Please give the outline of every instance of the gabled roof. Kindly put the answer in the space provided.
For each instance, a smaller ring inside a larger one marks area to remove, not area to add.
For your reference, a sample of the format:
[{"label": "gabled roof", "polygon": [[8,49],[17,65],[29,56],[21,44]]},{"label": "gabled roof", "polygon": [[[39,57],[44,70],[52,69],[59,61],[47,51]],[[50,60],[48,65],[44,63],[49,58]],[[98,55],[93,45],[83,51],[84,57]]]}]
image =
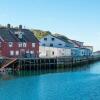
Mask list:
[{"label": "gabled roof", "polygon": [[[15,33],[15,32],[19,31],[20,30],[18,29],[12,28],[7,29],[9,28],[0,28],[0,39],[1,41],[12,42],[22,42],[17,36],[16,38]],[[31,30],[25,29],[21,29],[20,31],[23,32],[25,34],[23,36],[24,40],[23,38],[24,41],[23,42],[34,42],[34,43],[39,42],[37,38],[34,36],[33,32],[29,31]]]},{"label": "gabled roof", "polygon": [[68,40],[68,38],[64,36],[60,35],[47,34],[47,36],[46,34],[43,38],[48,36],[49,35],[50,35],[55,38],[56,38],[66,43],[70,43]]},{"label": "gabled roof", "polygon": [[3,40],[7,42],[15,42],[15,40],[11,34],[10,33],[8,29],[6,28],[0,28],[0,34],[1,40]]}]

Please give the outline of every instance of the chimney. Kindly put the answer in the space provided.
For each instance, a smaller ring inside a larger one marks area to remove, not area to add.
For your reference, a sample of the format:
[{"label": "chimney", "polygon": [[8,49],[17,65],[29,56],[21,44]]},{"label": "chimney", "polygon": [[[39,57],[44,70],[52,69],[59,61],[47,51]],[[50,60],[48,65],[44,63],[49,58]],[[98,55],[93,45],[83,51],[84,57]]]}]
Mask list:
[{"label": "chimney", "polygon": [[10,24],[7,24],[7,28],[10,29]]},{"label": "chimney", "polygon": [[21,30],[22,29],[22,25],[19,25],[19,30]]}]

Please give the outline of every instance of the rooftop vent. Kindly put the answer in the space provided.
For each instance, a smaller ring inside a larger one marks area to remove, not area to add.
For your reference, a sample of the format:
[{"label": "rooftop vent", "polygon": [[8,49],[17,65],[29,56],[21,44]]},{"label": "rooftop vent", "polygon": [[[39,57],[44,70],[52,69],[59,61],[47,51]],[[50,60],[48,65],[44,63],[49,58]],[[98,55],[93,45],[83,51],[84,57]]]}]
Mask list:
[{"label": "rooftop vent", "polygon": [[21,30],[22,29],[22,25],[19,25],[19,30]]}]

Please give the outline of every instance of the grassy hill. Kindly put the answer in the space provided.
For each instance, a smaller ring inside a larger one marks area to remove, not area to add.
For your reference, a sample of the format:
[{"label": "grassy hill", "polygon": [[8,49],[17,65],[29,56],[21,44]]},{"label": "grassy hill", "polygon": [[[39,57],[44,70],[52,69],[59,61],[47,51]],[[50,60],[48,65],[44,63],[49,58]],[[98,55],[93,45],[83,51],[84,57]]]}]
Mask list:
[{"label": "grassy hill", "polygon": [[49,31],[45,31],[34,29],[31,30],[37,38],[39,40],[45,36],[49,34],[51,34],[51,32]]},{"label": "grassy hill", "polygon": [[[32,30],[32,31],[37,38],[39,40],[45,36],[49,34],[52,34],[50,31],[46,31],[35,29]],[[52,35],[54,35],[55,36],[62,40],[66,41],[67,43],[69,39],[65,36],[57,33],[56,33]]]}]

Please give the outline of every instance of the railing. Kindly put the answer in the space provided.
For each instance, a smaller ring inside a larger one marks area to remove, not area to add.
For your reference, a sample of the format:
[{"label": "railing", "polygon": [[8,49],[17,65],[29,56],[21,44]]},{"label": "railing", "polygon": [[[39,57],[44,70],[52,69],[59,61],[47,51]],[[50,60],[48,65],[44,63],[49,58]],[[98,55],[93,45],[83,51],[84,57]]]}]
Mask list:
[{"label": "railing", "polygon": [[17,59],[18,58],[12,58],[14,59],[8,58],[7,58],[4,60],[4,64],[3,62],[0,69],[3,69],[7,67],[11,64],[15,62]]}]

